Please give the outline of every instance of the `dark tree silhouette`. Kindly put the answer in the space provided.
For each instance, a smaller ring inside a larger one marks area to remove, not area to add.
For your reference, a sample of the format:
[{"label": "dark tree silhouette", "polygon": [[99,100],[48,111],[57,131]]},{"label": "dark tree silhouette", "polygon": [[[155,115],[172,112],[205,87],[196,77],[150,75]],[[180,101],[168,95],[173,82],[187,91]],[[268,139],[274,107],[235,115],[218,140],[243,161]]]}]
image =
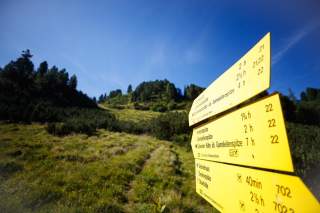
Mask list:
[{"label": "dark tree silhouette", "polygon": [[131,94],[132,92],[132,85],[130,83],[127,89],[127,94]]},{"label": "dark tree silhouette", "polygon": [[193,100],[205,89],[194,84],[190,84],[190,85],[185,87],[184,90],[184,95],[186,99]]},{"label": "dark tree silhouette", "polygon": [[40,63],[38,70],[38,72],[41,77],[45,75],[48,71],[48,64],[45,60],[44,62]]},{"label": "dark tree silhouette", "polygon": [[[64,69],[59,70],[58,67],[54,66],[48,70],[48,63],[45,61],[41,63],[36,71],[34,70],[34,66],[31,60],[32,56],[30,50],[25,50],[18,59],[7,64],[0,73],[0,119],[5,120],[27,121],[38,120],[45,121],[48,117],[52,117],[55,112],[48,110],[54,107],[73,107],[96,108],[96,103],[85,94],[76,90],[77,82],[76,76],[74,74],[69,80],[69,73]],[[40,116],[42,113],[46,118]],[[42,112],[46,110],[47,114]]]},{"label": "dark tree silhouette", "polygon": [[70,78],[68,83],[69,87],[70,87],[75,90],[77,87],[77,77],[74,75],[73,74]]},{"label": "dark tree silhouette", "polygon": [[113,98],[119,96],[123,95],[122,94],[122,93],[121,89],[115,89],[117,90],[110,91],[109,96],[109,98]]}]

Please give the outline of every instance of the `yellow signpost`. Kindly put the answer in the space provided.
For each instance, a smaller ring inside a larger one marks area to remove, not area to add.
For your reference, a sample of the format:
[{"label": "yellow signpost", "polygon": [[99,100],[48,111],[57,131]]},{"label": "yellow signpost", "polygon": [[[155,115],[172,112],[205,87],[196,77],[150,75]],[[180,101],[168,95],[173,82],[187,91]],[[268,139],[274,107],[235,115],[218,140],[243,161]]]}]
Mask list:
[{"label": "yellow signpost", "polygon": [[196,167],[196,188],[197,192],[220,211],[233,213],[240,212],[271,213],[272,212],[285,213],[296,213],[300,212],[313,213],[320,212],[318,201],[314,197],[301,180],[301,179],[295,176],[288,175],[253,169],[196,159],[195,161]]},{"label": "yellow signpost", "polygon": [[[270,33],[260,40],[252,49],[215,81],[203,92],[193,102],[189,115],[189,125],[194,127],[191,144],[195,159],[196,187],[197,192],[217,209],[222,212],[229,212],[233,213],[240,212],[268,213],[272,212],[283,213],[296,213],[300,212],[315,213],[320,213],[320,206],[318,202],[299,177],[294,176],[294,172],[280,101],[279,94],[271,95],[223,115],[221,113],[232,108],[269,88],[270,84]],[[195,125],[208,118],[212,118],[206,124]]]},{"label": "yellow signpost", "polygon": [[191,108],[189,115],[189,125],[191,126],[203,120],[233,107],[269,88],[270,86],[270,32],[265,37],[258,42],[255,46],[238,61],[225,72],[204,91],[195,99]]},{"label": "yellow signpost", "polygon": [[278,93],[264,99],[241,108],[206,124],[201,125],[193,129],[193,134],[191,144],[195,158],[238,164],[284,171],[293,172],[293,168],[287,136],[280,103],[280,99]]}]

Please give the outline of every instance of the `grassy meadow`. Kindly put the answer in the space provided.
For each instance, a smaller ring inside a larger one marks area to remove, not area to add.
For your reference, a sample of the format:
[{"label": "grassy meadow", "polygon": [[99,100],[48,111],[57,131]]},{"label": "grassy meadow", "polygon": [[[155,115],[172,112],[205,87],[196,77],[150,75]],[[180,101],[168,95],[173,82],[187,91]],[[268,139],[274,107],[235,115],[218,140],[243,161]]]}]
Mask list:
[{"label": "grassy meadow", "polygon": [[194,162],[192,152],[171,142],[158,140],[149,136],[110,132],[105,130],[99,130],[93,137],[82,134],[75,134],[63,137],[52,136],[46,132],[44,125],[34,124],[25,125],[19,124],[10,124],[0,123],[0,208],[2,212],[212,212],[212,207],[195,193],[194,172]]},{"label": "grassy meadow", "polygon": [[99,106],[102,108],[103,108],[115,115],[119,120],[126,121],[138,122],[149,121],[154,118],[155,118],[162,113],[159,112],[156,112],[148,110],[143,111],[141,110],[130,109],[130,108],[119,109],[108,107],[108,105],[104,104],[105,105],[100,104]]}]

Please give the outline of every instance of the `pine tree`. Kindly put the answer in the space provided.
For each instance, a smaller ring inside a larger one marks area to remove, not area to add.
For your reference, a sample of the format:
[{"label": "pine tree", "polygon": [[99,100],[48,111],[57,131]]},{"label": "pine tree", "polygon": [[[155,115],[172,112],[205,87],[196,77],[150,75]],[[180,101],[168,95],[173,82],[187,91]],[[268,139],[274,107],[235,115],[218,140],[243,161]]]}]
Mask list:
[{"label": "pine tree", "polygon": [[40,63],[38,70],[38,72],[40,76],[44,76],[48,71],[48,64],[45,60],[44,62]]},{"label": "pine tree", "polygon": [[132,92],[132,85],[130,83],[127,89],[127,94],[131,94]]},{"label": "pine tree", "polygon": [[71,89],[76,89],[77,87],[77,77],[74,75],[72,75],[69,80],[68,83],[69,87],[73,88]]}]

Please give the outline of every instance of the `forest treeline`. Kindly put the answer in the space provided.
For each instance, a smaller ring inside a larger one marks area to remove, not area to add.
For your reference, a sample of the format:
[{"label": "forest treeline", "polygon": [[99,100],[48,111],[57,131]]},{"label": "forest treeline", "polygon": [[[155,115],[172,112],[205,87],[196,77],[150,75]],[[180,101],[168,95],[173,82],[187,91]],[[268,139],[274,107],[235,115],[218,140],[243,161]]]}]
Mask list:
[{"label": "forest treeline", "polygon": [[120,89],[113,90],[109,92],[109,95],[106,93],[100,95],[98,99],[98,103],[108,103],[110,107],[120,109],[127,105],[131,103],[133,108],[139,110],[150,110],[160,112],[166,112],[166,111],[190,109],[192,101],[205,89],[194,84],[191,84],[184,87],[183,94],[180,88],[178,88],[171,82],[166,79],[163,80],[148,81],[140,83],[133,91],[132,85],[128,85],[127,93],[123,93]]},{"label": "forest treeline", "polygon": [[[178,88],[172,83],[166,79],[164,80],[159,80],[143,82],[138,85],[133,92],[132,85],[128,85],[127,94],[130,96],[129,101],[136,102],[149,102],[162,100],[167,101],[176,101],[189,100],[193,100],[205,89],[194,84],[192,84],[185,86],[183,94],[180,88]],[[126,94],[123,94],[121,89],[111,90],[108,96],[107,93],[99,95],[98,102],[103,102]]]},{"label": "forest treeline", "polygon": [[[59,69],[56,65],[50,68],[46,61],[42,62],[36,70],[31,60],[32,56],[29,50],[22,52],[21,56],[17,59],[10,62],[2,68],[0,67],[0,120],[32,122],[31,121],[49,122],[62,121],[64,117],[70,117],[78,109],[90,109],[99,110],[95,98],[91,98],[81,91],[77,90],[77,78],[75,75],[69,76],[69,73],[64,69]],[[98,99],[98,103],[106,102],[112,106],[120,109],[129,105],[136,109],[160,111],[160,112],[171,111],[176,109],[187,110],[190,108],[192,101],[205,89],[193,84],[185,86],[183,92],[171,82],[166,80],[161,80],[149,81],[140,83],[134,90],[130,84],[125,94],[119,88],[108,93],[102,94]],[[300,97],[295,97],[290,90],[288,96],[281,94],[281,99],[284,113],[286,120],[290,122],[320,126],[320,89],[314,88],[306,88],[306,90],[301,92]]]},{"label": "forest treeline", "polygon": [[[77,90],[77,79],[76,75],[69,76],[69,73],[64,69],[59,69],[56,65],[50,68],[46,61],[42,62],[36,70],[31,60],[32,56],[29,50],[22,52],[21,56],[17,59],[10,62],[2,68],[0,66],[0,119],[12,121],[37,121],[44,122],[61,121],[70,114],[75,113],[76,109],[92,109],[99,110],[95,98],[91,98],[81,91]],[[192,84],[185,86],[183,92],[171,82],[166,80],[161,80],[149,81],[140,83],[134,90],[130,84],[125,94],[119,89],[111,91],[107,94],[99,95],[98,103],[106,102],[112,106],[120,108],[129,105],[136,109],[162,111],[171,111],[177,109],[183,109],[187,110],[191,103],[204,89],[196,85]],[[290,90],[289,96],[281,95],[281,99],[284,113],[286,120],[290,122],[320,126],[320,89],[314,88],[306,88],[306,90],[301,92],[300,97],[295,97]],[[61,112],[65,109],[72,109],[67,112]]]},{"label": "forest treeline", "polygon": [[[132,133],[152,133],[151,127],[156,125],[143,125],[136,123],[119,121],[112,113],[98,107],[95,98],[91,98],[81,91],[77,90],[77,78],[75,74],[69,77],[69,73],[64,69],[60,69],[56,66],[49,67],[48,63],[44,61],[36,69],[32,61],[32,56],[31,51],[27,50],[22,52],[21,56],[10,62],[2,68],[0,66],[0,120],[12,122],[38,122],[47,123],[49,132],[58,135],[65,135],[73,132],[77,132],[90,134],[94,133],[97,128],[104,128],[115,131],[124,131]],[[154,102],[152,109],[156,111],[168,111],[167,104],[171,110],[176,108],[176,102],[180,102],[184,100],[191,101],[204,89],[192,84],[185,88],[185,95],[182,95],[180,90],[172,83],[167,80],[156,80],[158,81],[143,82],[133,91],[132,87],[130,84],[126,95],[120,89],[112,91],[110,93],[99,98],[100,101],[111,101],[113,106],[120,107],[120,104],[134,103],[131,105],[136,109],[150,109],[150,105],[145,104],[145,102]],[[183,103],[178,107],[185,108],[185,103]]]}]

